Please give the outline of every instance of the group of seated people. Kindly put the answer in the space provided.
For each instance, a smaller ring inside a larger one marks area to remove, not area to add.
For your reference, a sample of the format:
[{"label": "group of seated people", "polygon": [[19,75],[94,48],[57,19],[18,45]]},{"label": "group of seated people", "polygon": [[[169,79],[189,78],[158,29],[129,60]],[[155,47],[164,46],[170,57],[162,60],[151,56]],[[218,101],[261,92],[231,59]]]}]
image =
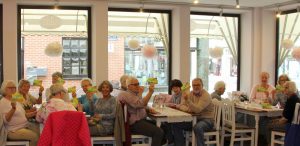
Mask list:
[{"label": "group of seated people", "polygon": [[[77,98],[76,92],[72,92],[72,97],[70,101],[68,93],[61,82],[62,74],[58,72],[52,73],[52,85],[46,90],[47,100],[37,111],[32,105],[42,103],[42,95],[44,88],[40,85],[38,98],[33,97],[29,92],[30,84],[28,80],[20,80],[17,92],[15,81],[7,80],[2,83],[1,89],[1,93],[3,97],[0,101],[0,118],[4,121],[4,125],[7,130],[7,138],[10,140],[30,140],[30,146],[36,146],[39,136],[38,126],[27,119],[34,118],[41,123],[45,123],[49,114],[54,112],[63,110],[84,112],[91,116],[88,121],[91,136],[99,136],[112,135],[114,131],[114,124],[116,113],[116,107],[118,102],[127,105],[127,111],[130,115],[129,117],[130,131],[135,134],[139,134],[148,136],[152,138],[152,146],[159,146],[167,142],[176,146],[185,146],[184,131],[191,130],[195,133],[197,145],[204,146],[204,132],[213,129],[214,125],[213,117],[214,111],[212,99],[222,100],[222,95],[225,90],[225,84],[222,80],[215,84],[215,91],[210,94],[203,88],[203,82],[201,78],[195,78],[192,82],[192,90],[182,91],[182,82],[177,79],[173,79],[170,83],[170,88],[172,92],[171,98],[166,105],[181,111],[198,114],[196,125],[192,126],[191,122],[169,123],[163,123],[161,127],[157,127],[154,122],[146,118],[147,112],[156,113],[148,104],[154,92],[155,84],[149,85],[147,94],[143,97],[144,87],[139,85],[139,81],[136,77],[124,75],[120,78],[121,87],[116,94],[116,97],[112,96],[113,86],[109,81],[103,81],[98,87],[98,91],[102,94],[101,99],[97,96],[93,86],[92,80],[87,78],[81,80],[81,86],[85,94]],[[284,109],[282,118],[272,119],[271,123],[282,127],[291,121],[296,103],[299,102],[296,85],[285,75],[280,76],[278,82],[278,89],[267,83],[270,75],[264,71],[261,75],[261,83],[253,87],[250,98],[251,101],[267,102],[274,105],[279,105],[279,107]],[[14,100],[16,94],[20,96]],[[258,92],[263,94],[257,94]]]}]

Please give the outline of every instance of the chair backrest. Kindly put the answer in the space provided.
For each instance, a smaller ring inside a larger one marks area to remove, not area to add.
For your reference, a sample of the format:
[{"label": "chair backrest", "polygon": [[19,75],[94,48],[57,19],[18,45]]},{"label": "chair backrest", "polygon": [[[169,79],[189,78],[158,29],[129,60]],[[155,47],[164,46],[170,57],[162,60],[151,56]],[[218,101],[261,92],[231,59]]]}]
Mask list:
[{"label": "chair backrest", "polygon": [[230,127],[235,128],[235,107],[233,102],[227,99],[224,99],[223,102],[223,108],[222,113],[223,123],[221,124],[225,125],[232,126]]},{"label": "chair backrest", "polygon": [[222,114],[222,102],[216,99],[213,99],[212,102],[214,106],[214,125],[216,129],[216,130],[220,130],[221,112]]},{"label": "chair backrest", "polygon": [[299,112],[300,108],[299,110],[300,104],[300,103],[296,103],[295,108],[293,119],[292,123],[295,124],[300,124],[300,114]]},{"label": "chair backrest", "polygon": [[59,112],[54,112],[50,114],[46,122],[42,133],[38,142],[38,146],[47,146],[54,145],[58,146],[63,145],[67,145],[65,144],[76,146],[90,146],[91,144],[89,129],[85,115],[81,112],[73,111],[57,111]]}]

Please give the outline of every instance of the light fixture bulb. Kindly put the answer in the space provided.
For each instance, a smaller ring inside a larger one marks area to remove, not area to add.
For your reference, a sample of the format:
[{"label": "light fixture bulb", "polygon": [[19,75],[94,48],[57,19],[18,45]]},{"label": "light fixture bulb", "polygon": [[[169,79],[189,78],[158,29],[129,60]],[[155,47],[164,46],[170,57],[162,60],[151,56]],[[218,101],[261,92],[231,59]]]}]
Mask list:
[{"label": "light fixture bulb", "polygon": [[240,8],[239,1],[240,0],[236,0],[236,8]]},{"label": "light fixture bulb", "polygon": [[142,5],[139,9],[139,12],[142,13],[143,13],[143,9]]},{"label": "light fixture bulb", "polygon": [[221,8],[219,16],[221,16],[222,18],[223,14],[223,8]]},{"label": "light fixture bulb", "polygon": [[194,0],[193,2],[194,4],[198,4],[200,2],[198,0]]},{"label": "light fixture bulb", "polygon": [[276,15],[277,18],[280,18],[281,14],[279,10]]}]

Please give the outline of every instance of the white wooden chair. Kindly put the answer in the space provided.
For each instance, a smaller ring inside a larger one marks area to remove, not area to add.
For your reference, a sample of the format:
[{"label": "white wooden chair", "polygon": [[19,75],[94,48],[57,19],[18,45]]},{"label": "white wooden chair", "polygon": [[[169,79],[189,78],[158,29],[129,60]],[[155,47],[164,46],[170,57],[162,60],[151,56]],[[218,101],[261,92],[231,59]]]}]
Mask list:
[{"label": "white wooden chair", "polygon": [[234,146],[234,144],[236,141],[240,141],[242,145],[244,141],[251,141],[251,146],[254,146],[254,139],[255,129],[253,128],[249,128],[248,126],[236,123],[235,120],[235,108],[234,103],[228,100],[224,100],[223,102],[222,119],[223,117],[222,124],[222,138],[221,142],[222,146],[224,143],[224,138],[227,137],[231,137],[230,140],[230,146]]},{"label": "white wooden chair", "polygon": [[[213,99],[212,104],[213,102],[214,108],[214,129],[211,131],[205,132],[204,135],[205,141],[205,145],[216,144],[216,146],[220,146],[220,129],[221,131],[220,124],[221,118],[222,106],[222,102],[218,101],[217,99]],[[191,131],[187,131],[186,134],[186,146],[188,146],[190,141],[191,141]]]},{"label": "white wooden chair", "polygon": [[[275,144],[282,145],[282,146],[284,145],[285,131],[273,130],[272,129],[271,136],[271,146],[275,146]],[[293,117],[293,119],[292,123],[295,124],[299,123],[299,121],[297,121],[299,114],[299,110],[300,104],[298,103],[296,103],[295,109]]]},{"label": "white wooden chair", "polygon": [[29,141],[7,141],[6,144],[6,146],[29,146]]},{"label": "white wooden chair", "polygon": [[282,131],[272,130],[271,135],[271,146],[275,146],[277,144],[284,146],[284,143],[285,131]]}]

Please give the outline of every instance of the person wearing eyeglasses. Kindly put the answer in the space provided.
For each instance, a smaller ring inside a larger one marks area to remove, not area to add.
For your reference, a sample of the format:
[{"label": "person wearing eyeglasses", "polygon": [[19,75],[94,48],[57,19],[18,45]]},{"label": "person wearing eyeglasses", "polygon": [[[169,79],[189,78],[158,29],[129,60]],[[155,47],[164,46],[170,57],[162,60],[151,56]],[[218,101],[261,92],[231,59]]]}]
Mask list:
[{"label": "person wearing eyeglasses", "polygon": [[193,128],[191,122],[186,122],[174,123],[172,126],[174,134],[174,138],[175,146],[181,146],[185,145],[185,141],[184,137],[183,132],[187,130],[193,130],[195,134],[197,141],[197,146],[204,146],[204,132],[213,129],[214,125],[213,118],[214,108],[210,94],[204,89],[203,88],[203,82],[201,78],[195,78],[192,82],[192,86],[193,90],[191,91],[189,95],[183,95],[185,101],[179,107],[180,110],[186,112],[192,113],[199,114],[199,116],[197,116],[197,122],[195,126]]},{"label": "person wearing eyeglasses", "polygon": [[147,105],[154,91],[154,84],[150,84],[148,92],[145,97],[143,97],[139,94],[142,87],[141,87],[137,78],[133,77],[128,77],[126,81],[127,88],[127,92],[121,92],[118,96],[118,100],[123,103],[127,105],[127,112],[130,114],[129,119],[130,129],[132,133],[136,133],[148,136],[152,138],[152,142],[151,146],[161,146],[162,144],[163,134],[164,136],[163,130],[147,120],[146,119],[147,115],[146,111]]},{"label": "person wearing eyeglasses", "polygon": [[21,95],[21,97],[17,97],[16,100],[21,103],[23,104],[24,109],[29,111],[36,110],[33,106],[35,104],[41,104],[42,102],[42,93],[44,89],[43,86],[40,86],[39,91],[39,96],[40,97],[36,98],[29,93],[30,86],[30,82],[28,80],[22,79],[19,81],[18,90],[17,94]]},{"label": "person wearing eyeglasses", "polygon": [[289,77],[285,74],[281,74],[283,75],[280,75],[277,82],[276,89],[272,91],[272,100],[273,98],[272,104],[273,106],[278,105],[279,105],[279,108],[284,109],[287,98],[285,93],[284,95],[284,90],[283,85],[288,81],[290,81]]},{"label": "person wearing eyeglasses", "polygon": [[[66,90],[62,85],[57,83],[58,84],[52,84],[50,88],[51,98],[47,103],[43,104],[41,108],[39,109],[37,113],[36,118],[37,121],[45,124],[49,115],[53,112],[66,110],[69,111],[76,111],[75,107],[73,106],[71,102],[66,102],[63,100],[65,96],[65,94],[67,94]],[[82,111],[82,107],[80,106],[78,106],[78,111]]]},{"label": "person wearing eyeglasses", "polygon": [[[4,125],[8,132],[7,134],[7,138],[9,140],[28,140],[30,145],[31,146],[36,146],[38,140],[38,136],[36,131],[33,126],[30,125],[27,119],[30,118],[34,117],[36,115],[36,111],[26,113],[21,103],[12,100],[13,94],[16,93],[16,87],[15,82],[10,80],[7,80],[2,83],[1,90],[3,97],[0,101],[0,112],[3,116],[4,121]],[[6,137],[6,135],[1,135],[1,139]]]}]

